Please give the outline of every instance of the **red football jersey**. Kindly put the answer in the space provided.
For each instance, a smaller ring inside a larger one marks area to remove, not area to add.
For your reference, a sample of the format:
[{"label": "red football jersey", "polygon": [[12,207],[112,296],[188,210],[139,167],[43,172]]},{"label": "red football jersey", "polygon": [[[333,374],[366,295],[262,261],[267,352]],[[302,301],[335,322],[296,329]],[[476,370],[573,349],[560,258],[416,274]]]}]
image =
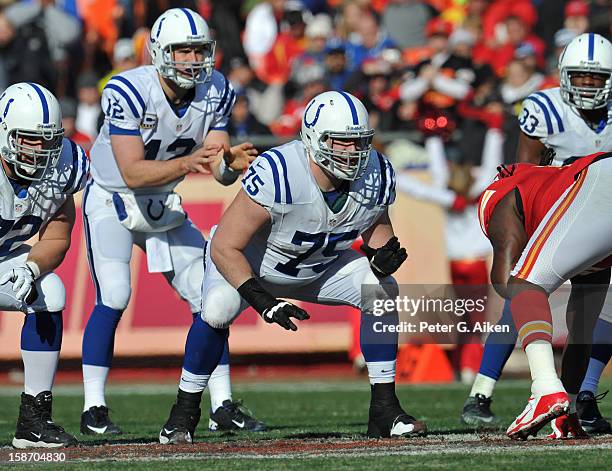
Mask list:
[{"label": "red football jersey", "polygon": [[571,164],[562,167],[540,166],[528,163],[514,164],[510,170],[512,174],[508,176],[501,176],[488,187],[482,194],[479,200],[479,220],[484,233],[488,238],[488,226],[496,205],[511,191],[518,189],[521,198],[525,223],[525,227],[528,237],[532,235],[546,214],[559,198],[574,182],[580,172],[594,162],[602,158],[612,157],[612,153],[605,153],[601,152],[578,159]]}]

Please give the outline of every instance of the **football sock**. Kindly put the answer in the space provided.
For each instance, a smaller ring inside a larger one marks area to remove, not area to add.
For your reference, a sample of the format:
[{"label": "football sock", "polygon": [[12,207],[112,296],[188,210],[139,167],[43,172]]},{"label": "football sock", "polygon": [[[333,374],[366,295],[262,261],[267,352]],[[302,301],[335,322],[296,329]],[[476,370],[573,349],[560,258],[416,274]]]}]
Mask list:
[{"label": "football sock", "polygon": [[192,324],[187,337],[183,365],[183,372],[191,375],[182,375],[180,389],[200,392],[205,388],[213,371],[217,366],[222,356],[227,340],[229,329],[214,328],[202,320],[201,316],[197,316]]},{"label": "football sock", "polygon": [[556,373],[554,361],[554,357],[551,343],[541,340],[535,340],[525,347],[525,351],[528,359],[532,380],[532,393],[538,395],[543,395],[550,394],[565,390],[561,382]]},{"label": "football sock", "polygon": [[586,374],[581,386],[580,391],[589,391],[596,395],[600,378],[612,355],[612,323],[600,318],[597,322],[593,334],[593,342],[590,359]]},{"label": "football sock", "polygon": [[395,381],[396,365],[396,360],[391,361],[387,361],[371,362],[366,361],[368,372],[370,384],[387,383],[391,383]]},{"label": "football sock", "polygon": [[97,304],[94,308],[89,319],[83,335],[82,352],[82,362],[84,390],[84,412],[94,406],[106,406],[105,397],[105,386],[111,365],[113,356],[115,332],[123,311],[110,308],[102,304]]},{"label": "football sock", "polygon": [[478,373],[473,383],[473,385],[469,395],[472,397],[476,395],[476,394],[480,394],[488,398],[492,396],[493,392],[496,382],[496,380],[480,373]]},{"label": "football sock", "polygon": [[51,391],[59,359],[62,339],[62,329],[63,325],[61,312],[41,312],[37,313],[26,314],[21,333],[21,351],[24,368],[24,393],[35,396],[44,391]]},{"label": "football sock", "polygon": [[122,315],[122,311],[110,308],[101,304],[97,304],[94,308],[86,326],[83,336],[82,357],[82,361],[84,365],[90,365],[110,367],[112,362],[115,332]]},{"label": "football sock", "polygon": [[181,374],[179,386],[179,390],[189,393],[197,393],[201,395],[207,385],[211,375],[203,374],[195,374],[190,372],[183,368]]},{"label": "football sock", "polygon": [[[501,318],[496,325],[506,327],[507,326],[510,332],[493,332],[489,334],[486,341],[478,376],[485,376],[495,381],[499,379],[505,365],[515,346],[518,335],[514,325],[510,308],[510,301],[506,300]],[[485,396],[489,397],[492,392],[492,388],[490,394]],[[477,393],[483,394],[481,391]]]},{"label": "football sock", "polygon": [[229,349],[227,339],[226,341],[222,356],[217,366],[210,376],[208,383],[208,387],[210,395],[211,405],[211,409],[213,412],[222,406],[223,402],[227,400],[232,400],[230,371],[229,358]]},{"label": "football sock", "polygon": [[82,365],[83,374],[84,394],[84,404],[83,411],[87,411],[90,408],[96,406],[106,406],[105,397],[105,386],[110,368],[101,366],[89,365]]},{"label": "football sock", "polygon": [[[397,325],[398,319],[397,314],[386,314],[382,316],[375,316],[371,314],[361,313],[360,341],[361,349],[368,369],[369,380],[371,384],[395,382],[398,334],[394,332],[388,332],[384,329],[380,328],[380,325]],[[375,324],[381,324],[375,328]]]}]

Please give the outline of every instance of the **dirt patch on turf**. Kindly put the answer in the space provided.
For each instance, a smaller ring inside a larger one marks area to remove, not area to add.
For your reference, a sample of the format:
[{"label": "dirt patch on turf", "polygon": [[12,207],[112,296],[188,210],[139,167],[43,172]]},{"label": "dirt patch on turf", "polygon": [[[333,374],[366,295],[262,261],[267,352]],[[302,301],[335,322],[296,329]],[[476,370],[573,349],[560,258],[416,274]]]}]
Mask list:
[{"label": "dirt patch on turf", "polygon": [[[199,458],[277,458],[339,456],[361,456],[389,454],[406,455],[424,455],[436,453],[494,453],[503,450],[514,449],[521,452],[549,449],[612,449],[612,436],[589,440],[556,440],[534,439],[523,442],[515,442],[502,437],[488,436],[463,438],[455,435],[442,436],[433,438],[421,438],[408,440],[388,439],[340,439],[336,438],[306,439],[275,439],[253,442],[231,438],[229,442],[217,443],[197,442],[192,445],[161,445],[157,443],[143,443],[96,445],[83,445],[79,447],[37,451],[65,452],[66,461],[104,461],[108,460],[127,461],[165,460]],[[0,451],[0,462],[9,462],[9,453],[18,451],[3,447]]]}]

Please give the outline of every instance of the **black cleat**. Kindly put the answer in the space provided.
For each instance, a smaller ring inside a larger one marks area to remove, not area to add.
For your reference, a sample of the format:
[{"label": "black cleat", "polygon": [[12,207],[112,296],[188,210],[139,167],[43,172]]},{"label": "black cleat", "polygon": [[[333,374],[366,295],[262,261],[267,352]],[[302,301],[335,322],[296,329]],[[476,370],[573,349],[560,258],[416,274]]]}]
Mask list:
[{"label": "black cleat", "polygon": [[[403,410],[395,393],[395,387],[394,383],[372,384],[372,397],[369,409],[369,417],[367,435],[372,438],[378,438],[401,437],[408,438],[421,436],[425,436],[427,432],[426,424],[409,415]],[[376,389],[385,389],[382,394]]]},{"label": "black cleat", "polygon": [[243,406],[240,400],[237,401],[225,400],[219,408],[210,414],[209,425],[209,430],[214,431],[227,431],[238,430],[254,432],[261,432],[267,429],[264,423],[255,419],[250,411]]},{"label": "black cleat", "polygon": [[172,408],[169,418],[166,423],[162,428],[159,435],[159,442],[162,444],[172,444],[193,443],[195,430],[200,419],[201,412],[199,408],[188,410],[181,408],[175,404]]},{"label": "black cleat", "polygon": [[101,434],[108,435],[118,435],[122,434],[122,430],[109,419],[109,409],[105,406],[94,406],[82,413],[81,417],[80,430],[82,434],[91,435]]},{"label": "black cleat", "polygon": [[590,391],[581,391],[578,395],[576,401],[576,409],[582,427],[587,433],[592,435],[599,434],[605,434],[612,433],[612,428],[610,423],[600,413],[597,403],[607,395],[608,391],[605,392],[596,396]]},{"label": "black cleat", "polygon": [[12,441],[13,447],[21,449],[34,447],[53,448],[72,446],[76,446],[78,443],[75,437],[65,432],[63,428],[55,424],[52,420],[52,393],[49,391],[40,392],[36,397],[23,393],[21,395],[21,402],[15,435]]},{"label": "black cleat", "polygon": [[461,423],[479,428],[497,428],[499,425],[499,419],[492,413],[490,408],[492,400],[492,398],[488,398],[481,394],[477,394],[467,398],[464,404],[461,416]]}]

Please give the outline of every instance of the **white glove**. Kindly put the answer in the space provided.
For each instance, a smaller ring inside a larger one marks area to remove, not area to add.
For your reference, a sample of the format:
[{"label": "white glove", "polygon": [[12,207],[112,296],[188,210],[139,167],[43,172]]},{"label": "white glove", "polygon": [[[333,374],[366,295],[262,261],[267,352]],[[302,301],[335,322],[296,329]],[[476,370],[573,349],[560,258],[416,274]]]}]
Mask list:
[{"label": "white glove", "polygon": [[0,286],[10,281],[13,282],[12,290],[16,293],[15,295],[18,300],[23,301],[28,297],[34,286],[36,278],[38,278],[40,272],[37,265],[32,262],[27,262],[24,266],[20,266],[12,269],[0,277]]}]

